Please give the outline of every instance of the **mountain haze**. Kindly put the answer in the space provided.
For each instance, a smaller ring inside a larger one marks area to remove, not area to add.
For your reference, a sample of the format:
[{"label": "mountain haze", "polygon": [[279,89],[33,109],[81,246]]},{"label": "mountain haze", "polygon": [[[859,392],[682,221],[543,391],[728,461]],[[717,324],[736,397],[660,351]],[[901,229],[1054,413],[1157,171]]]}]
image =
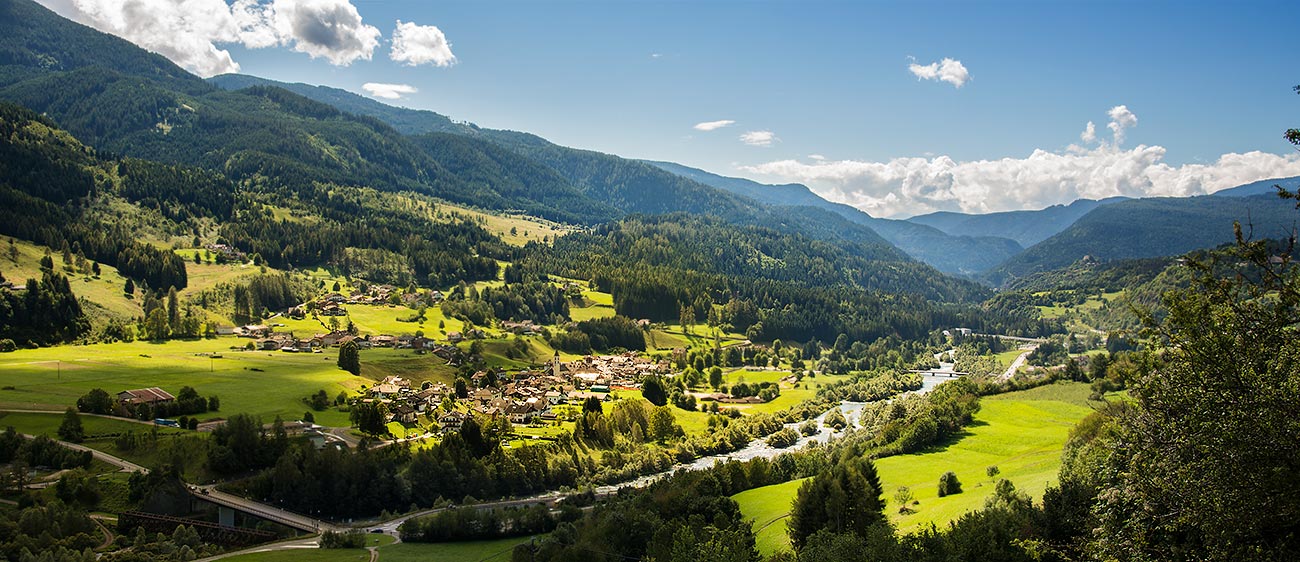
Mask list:
[{"label": "mountain haze", "polygon": [[1121,196],[1102,200],[1080,199],[1066,205],[1056,205],[1040,210],[1024,210],[992,213],[980,215],[943,211],[908,218],[909,222],[931,226],[951,235],[962,236],[994,236],[1011,238],[1024,247],[1029,247],[1065,229],[1087,213],[1100,206],[1124,200]]},{"label": "mountain haze", "polygon": [[1023,249],[1018,243],[1005,237],[949,235],[931,226],[899,220],[877,218],[851,206],[827,201],[800,184],[768,185],[741,178],[727,177],[669,162],[648,162],[655,166],[690,179],[773,205],[803,205],[828,210],[854,223],[870,227],[882,237],[913,257],[947,273],[968,275],[984,271],[995,266]]}]

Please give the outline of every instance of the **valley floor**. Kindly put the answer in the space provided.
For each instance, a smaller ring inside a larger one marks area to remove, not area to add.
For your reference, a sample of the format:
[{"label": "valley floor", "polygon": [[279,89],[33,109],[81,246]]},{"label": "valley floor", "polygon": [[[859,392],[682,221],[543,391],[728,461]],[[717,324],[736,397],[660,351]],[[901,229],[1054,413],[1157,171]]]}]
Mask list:
[{"label": "valley floor", "polygon": [[[1033,389],[983,398],[974,422],[957,438],[920,453],[883,458],[876,462],[891,520],[901,535],[916,531],[933,524],[941,528],[965,513],[981,508],[986,498],[993,495],[996,479],[1008,479],[1020,490],[1039,500],[1047,487],[1055,483],[1061,461],[1060,455],[1072,427],[1091,412],[1088,400],[1091,388],[1085,383],[1058,383]],[[766,555],[790,548],[785,522],[802,480],[749,490],[733,496],[745,517],[752,519],[760,552]],[[937,498],[937,484],[940,474],[952,470],[963,484],[964,493]],[[911,514],[901,514],[894,496],[900,486],[907,486],[919,503]],[[994,479],[985,475],[988,466],[997,466],[1000,472]]]}]

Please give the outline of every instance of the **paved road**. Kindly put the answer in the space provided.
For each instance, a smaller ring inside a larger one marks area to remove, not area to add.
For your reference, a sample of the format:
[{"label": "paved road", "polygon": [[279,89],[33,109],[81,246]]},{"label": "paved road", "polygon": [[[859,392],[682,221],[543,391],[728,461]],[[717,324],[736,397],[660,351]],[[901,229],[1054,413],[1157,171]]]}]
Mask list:
[{"label": "paved road", "polygon": [[[64,441],[55,440],[55,442],[67,448],[78,451],[89,451],[95,459],[117,467],[122,471],[129,472],[137,472],[146,474],[150,471],[146,468],[126,460],[80,445]],[[21,434],[28,439],[34,439],[35,435],[25,434]]]},{"label": "paved road", "polygon": [[1037,349],[1037,345],[1030,346],[1016,358],[1007,370],[1001,377],[1002,380],[1008,380],[1013,377],[1018,370],[1024,365],[1028,357],[1033,351]]}]

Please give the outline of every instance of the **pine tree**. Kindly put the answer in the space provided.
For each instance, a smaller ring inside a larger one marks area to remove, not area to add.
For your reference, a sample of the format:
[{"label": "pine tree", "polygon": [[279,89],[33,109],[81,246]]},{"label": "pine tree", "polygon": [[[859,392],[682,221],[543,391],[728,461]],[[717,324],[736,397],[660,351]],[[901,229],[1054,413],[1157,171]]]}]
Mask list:
[{"label": "pine tree", "polygon": [[359,355],[359,348],[355,342],[350,341],[339,347],[338,364],[339,368],[347,371],[354,375],[360,375],[361,369]]}]

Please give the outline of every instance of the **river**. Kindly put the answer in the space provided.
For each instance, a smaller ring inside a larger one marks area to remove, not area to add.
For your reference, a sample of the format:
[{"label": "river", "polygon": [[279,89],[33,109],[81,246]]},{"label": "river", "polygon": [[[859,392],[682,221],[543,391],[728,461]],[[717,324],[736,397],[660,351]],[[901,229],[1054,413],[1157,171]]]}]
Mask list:
[{"label": "river", "polygon": [[[704,456],[689,462],[676,464],[664,471],[617,484],[596,487],[597,494],[605,494],[615,492],[620,489],[644,487],[663,477],[681,470],[699,470],[706,469],[719,462],[734,461],[745,461],[761,458],[774,458],[784,453],[801,449],[815,443],[826,443],[842,434],[825,425],[824,421],[830,410],[813,419],[818,424],[819,432],[811,436],[801,436],[794,445],[784,448],[776,448],[767,444],[766,437],[757,438],[741,449],[728,453]],[[932,374],[922,374],[922,388],[904,394],[925,394],[940,384],[956,379],[956,375]],[[867,403],[845,401],[838,406],[852,425],[857,428],[859,413]],[[953,363],[941,363],[940,368],[934,372],[953,372]],[[785,427],[798,431],[800,423],[785,424]]]}]

